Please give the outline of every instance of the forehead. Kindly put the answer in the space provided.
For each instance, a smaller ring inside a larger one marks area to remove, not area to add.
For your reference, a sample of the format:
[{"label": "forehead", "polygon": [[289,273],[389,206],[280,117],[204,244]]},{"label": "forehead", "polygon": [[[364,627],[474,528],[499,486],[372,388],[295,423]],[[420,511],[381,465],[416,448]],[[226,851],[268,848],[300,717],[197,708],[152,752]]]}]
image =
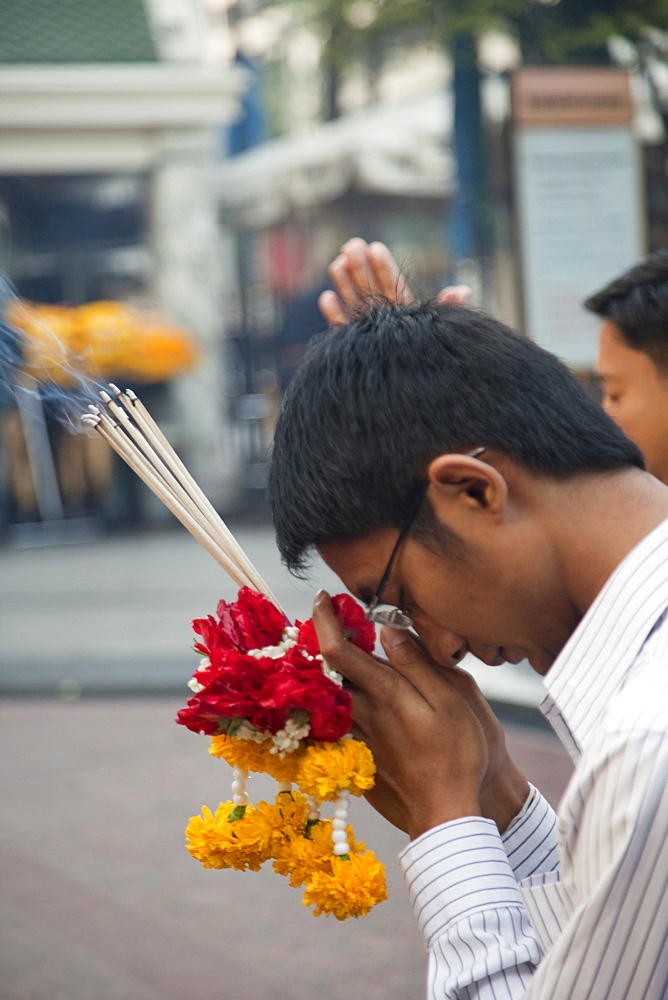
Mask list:
[{"label": "forehead", "polygon": [[376,591],[397,538],[398,528],[382,528],[358,539],[350,539],[325,543],[318,547],[318,553],[326,564],[341,580],[349,591],[362,601],[368,603]]},{"label": "forehead", "polygon": [[644,385],[657,379],[658,371],[652,359],[644,352],[628,346],[624,341],[622,333],[614,323],[607,320],[602,323],[599,331],[598,352],[596,371],[600,378],[626,384],[630,383]]},{"label": "forehead", "polygon": [[616,378],[623,377],[629,366],[633,367],[637,360],[636,356],[646,357],[642,353],[629,347],[624,341],[622,333],[616,325],[608,320],[604,320],[599,328],[598,347],[598,355],[596,367],[597,374],[603,378]]}]

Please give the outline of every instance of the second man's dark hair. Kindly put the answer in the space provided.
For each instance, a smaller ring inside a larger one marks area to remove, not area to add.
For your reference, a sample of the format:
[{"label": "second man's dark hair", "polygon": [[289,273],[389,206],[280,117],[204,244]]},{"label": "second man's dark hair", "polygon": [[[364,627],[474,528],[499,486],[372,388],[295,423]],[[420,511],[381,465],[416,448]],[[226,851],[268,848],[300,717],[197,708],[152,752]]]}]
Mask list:
[{"label": "second man's dark hair", "polygon": [[668,251],[662,250],[649,256],[586,300],[584,304],[587,309],[612,322],[620,331],[628,347],[645,352],[663,371],[668,371]]}]

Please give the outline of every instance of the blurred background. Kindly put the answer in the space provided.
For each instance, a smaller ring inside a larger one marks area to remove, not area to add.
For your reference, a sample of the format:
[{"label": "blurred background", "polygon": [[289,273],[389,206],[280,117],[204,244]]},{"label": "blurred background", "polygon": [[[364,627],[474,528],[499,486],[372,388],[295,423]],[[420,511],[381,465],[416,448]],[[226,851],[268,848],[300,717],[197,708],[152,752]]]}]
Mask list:
[{"label": "blurred background", "polygon": [[[317,562],[308,581],[292,581],[279,564],[266,511],[266,460],[281,395],[312,336],[324,327],[316,304],[339,246],[352,235],[388,243],[418,294],[431,295],[448,282],[471,284],[473,301],[560,355],[595,393],[596,321],[581,302],[648,252],[668,245],[668,0],[106,0],[0,0],[0,630],[3,801],[1,911],[4,928],[0,998],[12,1000],[247,998],[374,996],[406,1000],[423,994],[424,956],[393,861],[404,840],[359,804],[358,832],[391,868],[391,900],[354,927],[313,918],[279,877],[201,871],[181,847],[187,816],[228,796],[228,776],[197,738],[171,723],[194,667],[189,624],[234,590],[219,568],[102,441],[78,432],[79,374],[135,389],[292,615],[308,617],[315,587],[337,583]],[[493,701],[520,761],[556,803],[571,767],[538,713],[540,682],[527,666],[486,669],[468,663]]]}]

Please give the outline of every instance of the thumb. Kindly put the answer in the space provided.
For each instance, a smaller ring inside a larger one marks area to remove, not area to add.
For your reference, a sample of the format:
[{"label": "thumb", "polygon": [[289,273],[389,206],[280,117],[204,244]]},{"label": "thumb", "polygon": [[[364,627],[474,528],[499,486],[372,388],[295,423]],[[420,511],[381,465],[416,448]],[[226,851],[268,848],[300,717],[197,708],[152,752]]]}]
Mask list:
[{"label": "thumb", "polygon": [[440,678],[431,657],[407,631],[384,626],[379,635],[391,667],[399,674],[428,701],[432,701],[443,687],[443,682]]},{"label": "thumb", "polygon": [[407,630],[384,626],[380,633],[380,639],[389,661],[392,666],[405,676],[409,676],[412,667],[417,667],[423,670],[432,667],[432,661],[429,655]]}]

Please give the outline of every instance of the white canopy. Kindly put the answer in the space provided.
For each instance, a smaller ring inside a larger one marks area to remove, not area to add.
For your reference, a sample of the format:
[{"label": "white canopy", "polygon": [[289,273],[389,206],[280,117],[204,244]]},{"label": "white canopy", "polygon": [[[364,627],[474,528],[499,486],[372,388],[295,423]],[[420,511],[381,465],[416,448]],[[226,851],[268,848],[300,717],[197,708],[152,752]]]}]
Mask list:
[{"label": "white canopy", "polygon": [[453,190],[453,161],[449,146],[452,118],[451,99],[445,90],[427,94],[402,103],[378,105],[324,124],[306,134],[271,141],[222,162],[218,170],[220,202],[228,221],[251,228],[262,228],[277,222],[296,208],[330,202],[351,189],[378,194],[421,197],[445,197]]}]

